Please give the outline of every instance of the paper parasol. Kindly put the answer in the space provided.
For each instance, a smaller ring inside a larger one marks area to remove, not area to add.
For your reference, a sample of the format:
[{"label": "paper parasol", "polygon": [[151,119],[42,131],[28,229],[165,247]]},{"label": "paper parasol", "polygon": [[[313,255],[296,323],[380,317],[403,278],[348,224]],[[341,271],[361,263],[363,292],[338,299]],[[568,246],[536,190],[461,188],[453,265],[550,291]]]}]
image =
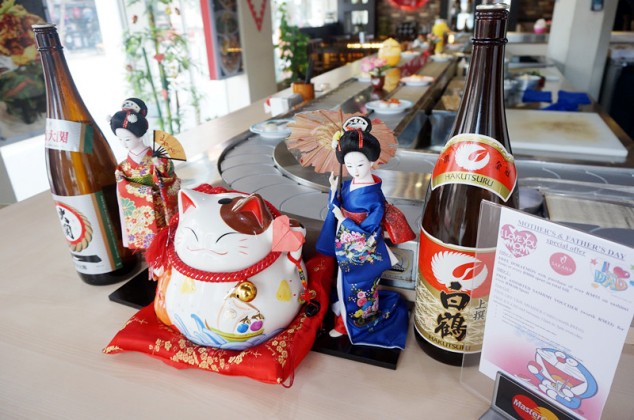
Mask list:
[{"label": "paper parasol", "polygon": [[[343,171],[343,175],[347,175],[346,169],[340,165],[335,156],[335,151],[332,146],[333,136],[336,132],[340,131],[345,121],[352,116],[364,116],[360,113],[348,114],[341,111],[317,110],[296,114],[293,121],[287,125],[291,130],[291,134],[286,140],[287,147],[303,167],[313,166],[318,173],[335,172]],[[379,119],[373,119],[371,133],[379,142],[381,146],[381,153],[375,165],[387,163],[396,153],[397,141],[392,131]]]},{"label": "paper parasol", "polygon": [[158,130],[154,130],[153,137],[153,156],[168,159],[186,161],[186,155],[183,147],[179,141],[175,137],[168,133]]}]

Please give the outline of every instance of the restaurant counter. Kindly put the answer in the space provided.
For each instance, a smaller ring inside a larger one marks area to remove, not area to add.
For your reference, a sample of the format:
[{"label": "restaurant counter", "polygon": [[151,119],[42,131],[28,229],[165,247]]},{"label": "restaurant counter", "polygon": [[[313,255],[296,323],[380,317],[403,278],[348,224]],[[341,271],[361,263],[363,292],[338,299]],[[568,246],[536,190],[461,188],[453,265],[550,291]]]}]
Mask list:
[{"label": "restaurant counter", "polygon": [[[3,241],[0,250],[0,321],[0,417],[7,418],[278,418],[282,419],[343,418],[392,418],[477,419],[487,408],[490,402],[461,383],[459,367],[446,366],[426,356],[416,343],[410,326],[406,348],[401,355],[395,371],[311,351],[295,370],[293,385],[288,390],[278,385],[266,385],[244,377],[229,377],[193,369],[178,370],[148,356],[136,353],[105,355],[102,351],[137,310],[109,301],[107,296],[122,284],[98,287],[84,284],[76,274],[49,193],[45,192],[0,210],[0,229]],[[210,122],[179,136],[191,160],[177,168],[178,175],[189,185],[196,182],[227,183],[221,176],[221,164],[229,149],[243,141],[249,125],[271,118],[263,110],[263,101],[258,101],[246,108]],[[606,419],[634,419],[634,345],[626,343],[604,415]],[[350,65],[315,78],[315,85],[325,84],[336,87],[358,73],[358,67]],[[262,154],[256,146],[251,153]],[[275,146],[265,148],[275,154]],[[403,292],[411,299],[411,289]]]}]

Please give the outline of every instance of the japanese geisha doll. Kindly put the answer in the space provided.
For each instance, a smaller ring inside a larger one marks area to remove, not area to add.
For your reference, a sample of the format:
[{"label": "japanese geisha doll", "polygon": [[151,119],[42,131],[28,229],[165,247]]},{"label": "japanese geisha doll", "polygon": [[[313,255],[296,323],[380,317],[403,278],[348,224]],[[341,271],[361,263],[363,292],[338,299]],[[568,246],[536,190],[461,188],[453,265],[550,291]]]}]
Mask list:
[{"label": "japanese geisha doll", "polygon": [[[347,334],[352,344],[361,344],[387,348],[404,348],[408,324],[408,310],[405,302],[397,292],[378,289],[381,274],[398,262],[384,240],[384,229],[392,232],[394,244],[413,239],[415,235],[398,209],[387,204],[381,188],[382,180],[372,173],[373,164],[379,157],[381,150],[380,142],[371,134],[371,121],[364,117],[354,117],[344,123],[343,135],[333,142],[337,160],[344,165],[352,179],[344,181],[339,192],[337,178],[332,173],[330,177],[331,191],[329,201],[329,210],[317,242],[318,252],[335,257],[339,266],[336,283],[336,296],[331,306],[336,316],[334,328],[330,332],[332,338]],[[349,125],[349,121],[354,121],[354,126]]]},{"label": "japanese geisha doll", "polygon": [[111,129],[128,151],[127,158],[118,164],[115,174],[117,182],[117,194],[120,210],[124,247],[142,250],[147,249],[158,231],[169,223],[169,219],[178,211],[177,193],[180,187],[180,181],[175,174],[172,160],[164,157],[154,156],[152,148],[145,144],[143,138],[148,129],[147,108],[144,102],[137,98],[127,98],[122,105],[122,109],[114,114],[110,120]]}]

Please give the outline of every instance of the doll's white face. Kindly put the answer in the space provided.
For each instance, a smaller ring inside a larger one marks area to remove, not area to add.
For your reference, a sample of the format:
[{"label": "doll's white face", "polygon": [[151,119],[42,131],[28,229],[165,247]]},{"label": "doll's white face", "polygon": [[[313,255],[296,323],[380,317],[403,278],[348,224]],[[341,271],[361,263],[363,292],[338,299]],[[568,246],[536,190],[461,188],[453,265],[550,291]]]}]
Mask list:
[{"label": "doll's white face", "polygon": [[124,147],[129,150],[137,150],[145,147],[142,138],[138,137],[134,134],[128,130],[123,128],[117,128],[115,131],[116,136],[118,137]]},{"label": "doll's white face", "polygon": [[371,179],[372,164],[364,154],[360,152],[355,151],[347,153],[344,157],[344,163],[346,168],[348,172],[354,179],[354,180],[359,182],[362,181],[364,182]]}]

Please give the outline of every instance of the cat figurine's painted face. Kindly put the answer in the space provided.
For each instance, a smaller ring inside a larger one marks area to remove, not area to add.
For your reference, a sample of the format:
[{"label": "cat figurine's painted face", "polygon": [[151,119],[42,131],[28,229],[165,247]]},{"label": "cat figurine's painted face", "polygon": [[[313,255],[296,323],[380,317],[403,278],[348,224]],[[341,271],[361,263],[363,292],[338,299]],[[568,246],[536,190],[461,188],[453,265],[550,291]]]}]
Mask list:
[{"label": "cat figurine's painted face", "polygon": [[179,195],[179,224],[175,234],[174,244],[176,253],[184,263],[193,268],[209,272],[232,272],[248,268],[268,255],[271,250],[273,217],[260,196],[256,195],[247,196],[237,193],[207,194],[189,190],[180,190]]}]

